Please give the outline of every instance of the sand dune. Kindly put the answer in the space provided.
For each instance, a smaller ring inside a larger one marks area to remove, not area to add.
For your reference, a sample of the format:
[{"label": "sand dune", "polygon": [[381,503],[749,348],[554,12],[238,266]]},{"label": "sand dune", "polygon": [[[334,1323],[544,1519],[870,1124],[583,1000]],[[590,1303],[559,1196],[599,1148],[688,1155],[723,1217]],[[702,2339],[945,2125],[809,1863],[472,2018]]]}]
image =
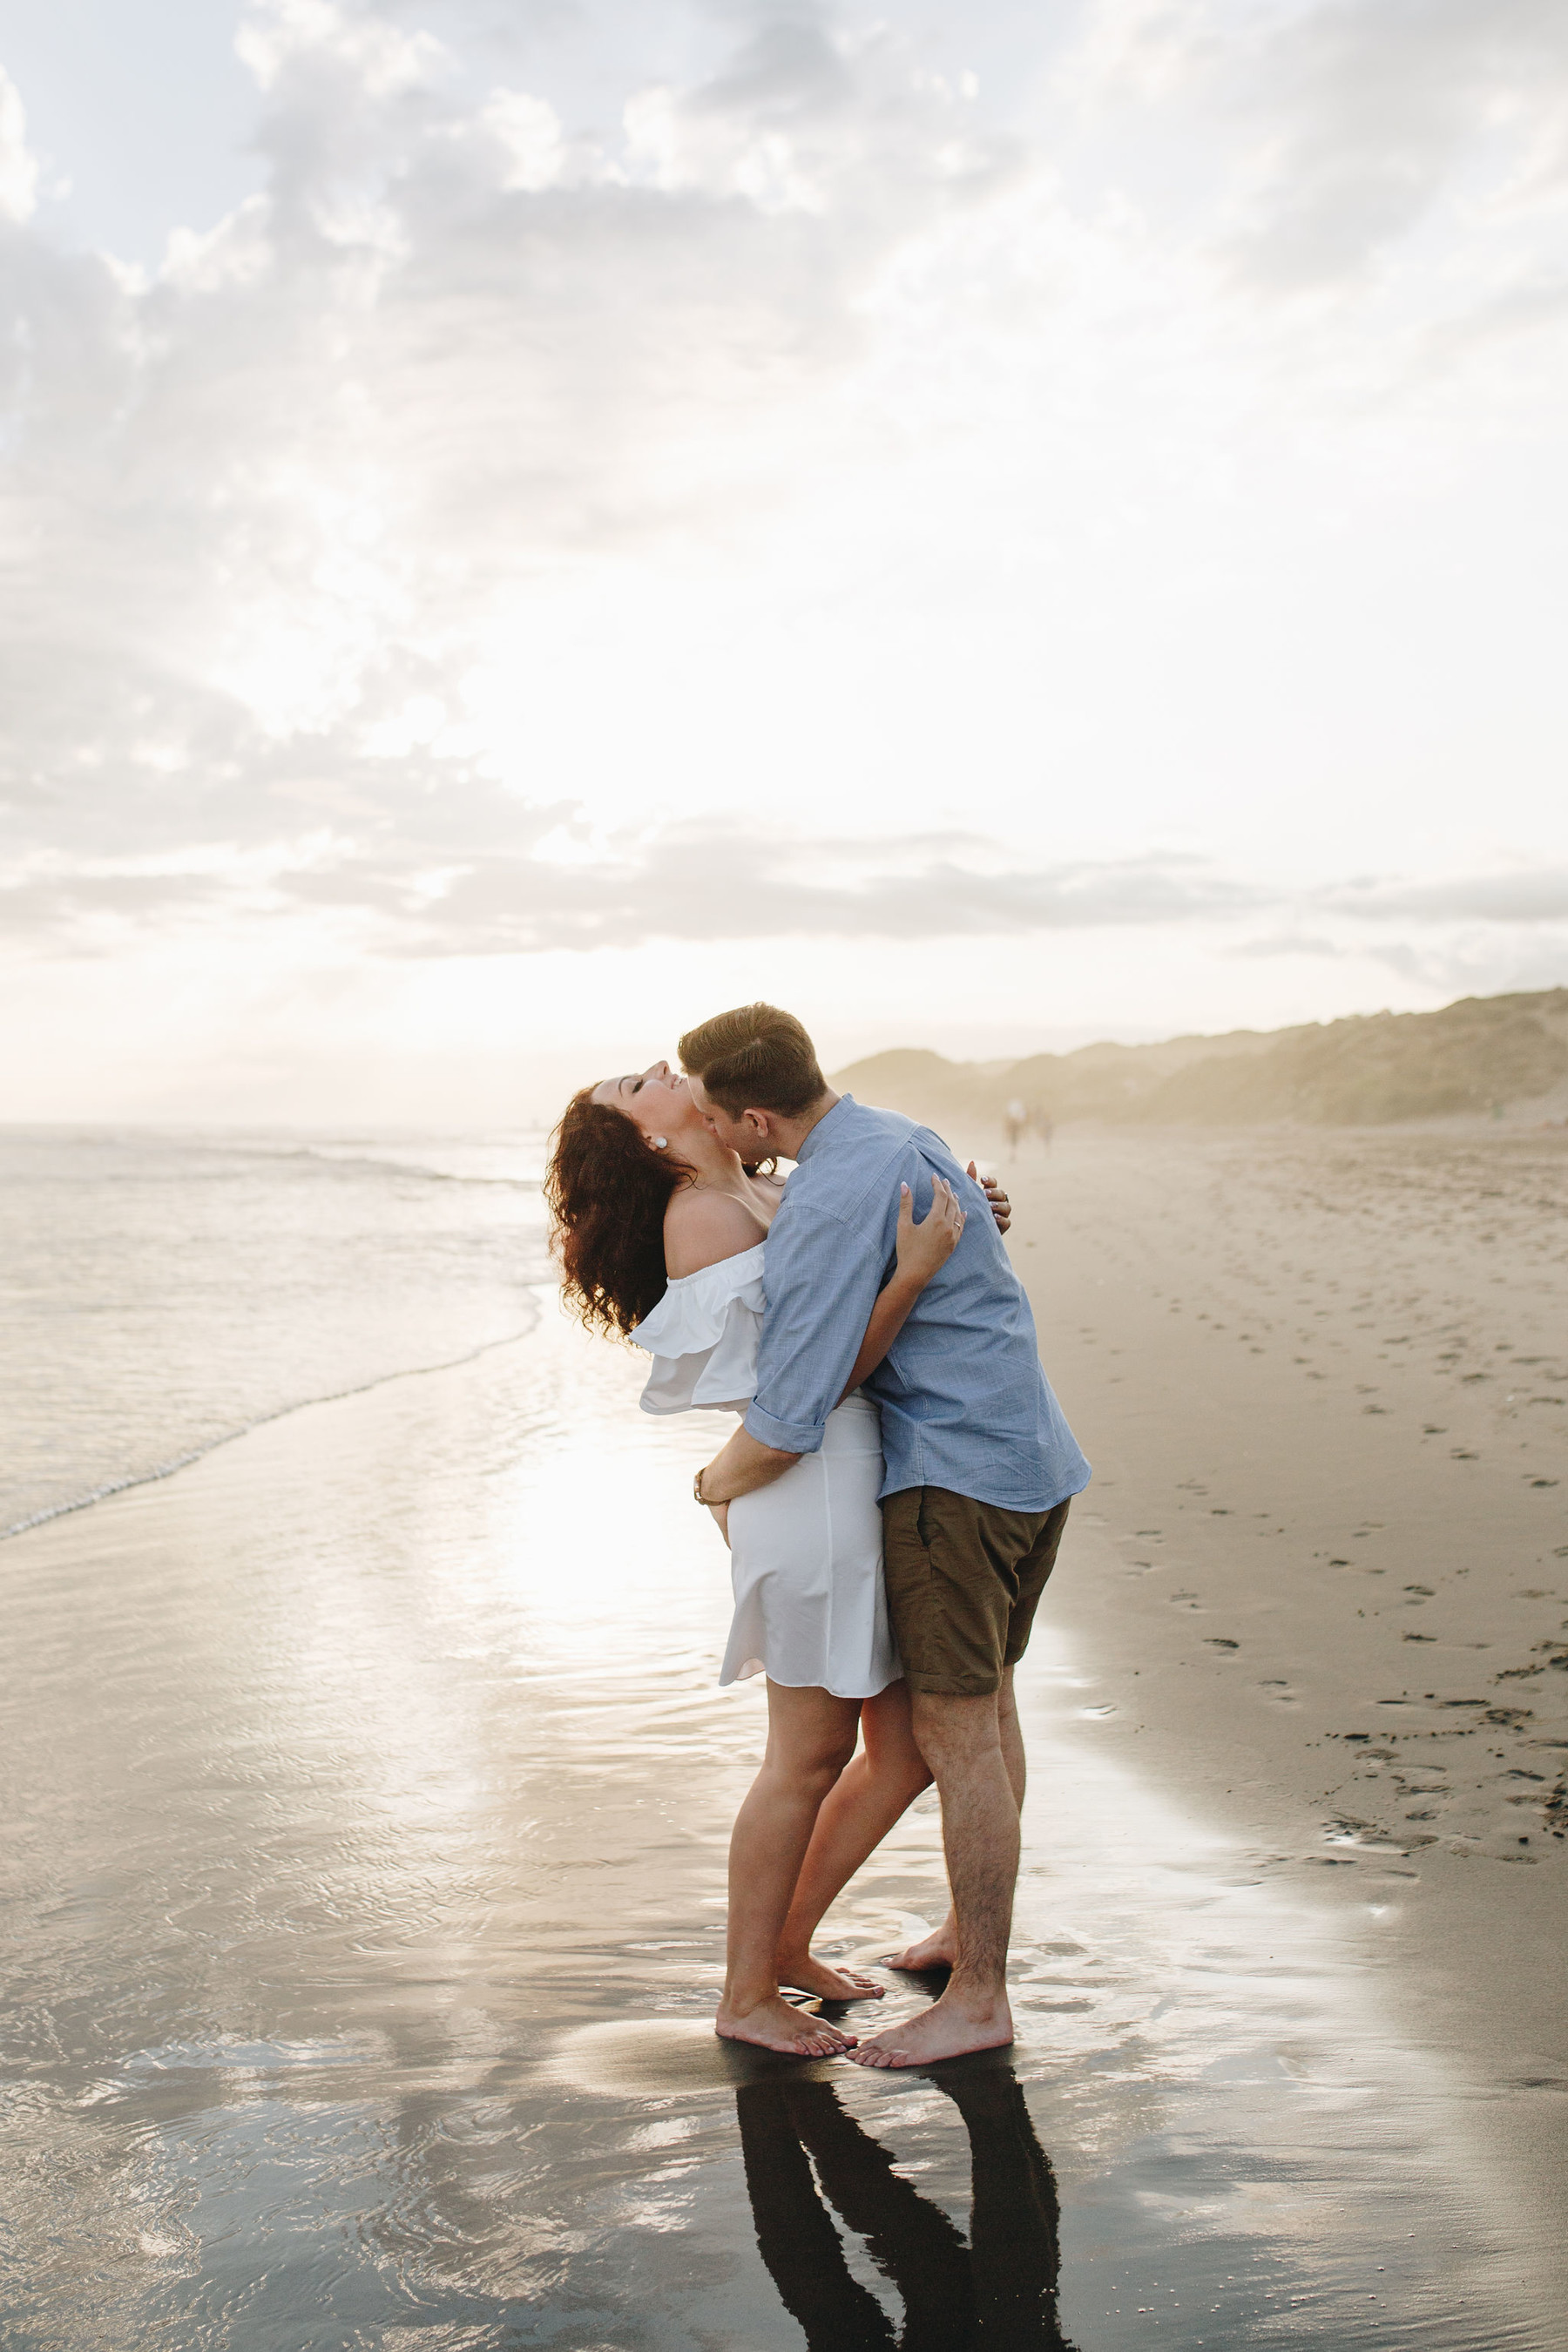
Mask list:
[{"label": "sand dune", "polygon": [[1006,1103],[1016,1098],[1040,1118],[1168,1124],[1240,1125],[1280,1121],[1348,1127],[1503,1112],[1531,1107],[1542,1117],[1568,1112],[1568,988],[1533,993],[1465,999],[1430,1014],[1373,1014],[1270,1033],[1242,1031],[1216,1037],[1184,1036],[1149,1045],[1092,1045],[1066,1055],[1043,1054],[1008,1064],[957,1063],[925,1051],[900,1049],[870,1056],[838,1074],[835,1082],[859,1096],[934,1121],[1001,1120]]}]

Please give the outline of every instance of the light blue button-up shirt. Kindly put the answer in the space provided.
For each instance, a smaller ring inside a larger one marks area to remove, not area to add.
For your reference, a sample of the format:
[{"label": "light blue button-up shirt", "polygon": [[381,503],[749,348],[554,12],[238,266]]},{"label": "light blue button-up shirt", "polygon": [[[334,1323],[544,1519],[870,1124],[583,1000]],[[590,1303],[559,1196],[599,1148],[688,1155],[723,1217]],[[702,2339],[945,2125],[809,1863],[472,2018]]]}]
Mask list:
[{"label": "light blue button-up shirt", "polygon": [[1032,1313],[981,1191],[935,1134],[897,1113],[860,1105],[846,1095],[807,1135],[767,1239],[763,1265],[767,1305],[760,1345],[756,1394],[743,1423],[753,1437],[776,1449],[802,1454],[816,1451],[854,1364],[877,1295],[893,1270],[900,1182],[910,1184],[918,1220],[929,1213],[933,1172],[952,1183],[969,1214],[957,1249],[917,1298],[887,1358],[864,1385],[881,1409],[885,1496],[926,1484],[1010,1508],[1040,1512],[1083,1490],[1091,1474],[1041,1369]]}]

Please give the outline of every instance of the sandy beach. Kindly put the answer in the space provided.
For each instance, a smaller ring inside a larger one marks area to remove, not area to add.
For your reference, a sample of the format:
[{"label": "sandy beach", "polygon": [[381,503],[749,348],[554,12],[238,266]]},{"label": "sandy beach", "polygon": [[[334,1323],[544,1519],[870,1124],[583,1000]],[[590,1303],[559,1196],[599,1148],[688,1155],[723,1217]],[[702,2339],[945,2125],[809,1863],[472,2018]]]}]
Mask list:
[{"label": "sandy beach", "polygon": [[[1050,1372],[1096,1464],[1020,1685],[1033,1765],[1012,1977],[1020,2039],[1005,2061],[907,2079],[745,2056],[714,2042],[727,1826],[761,1747],[761,1691],[714,1687],[728,1615],[724,1559],[689,1502],[691,1433],[636,1412],[641,1366],[563,1322],[542,1290],[534,1330],[469,1360],[281,1415],[179,1471],[7,1541],[8,1991],[0,2173],[11,2224],[9,2340],[30,2352],[562,2347],[590,2352],[970,2342],[1091,2350],[1322,2342],[1341,2352],[1551,2352],[1561,2306],[1560,1768],[1561,1490],[1560,1357],[1562,1255],[1541,1202],[1560,1197],[1562,1138],[1091,1136],[1005,1167]],[[941,1907],[938,1822],[923,1800],[828,1921],[828,1948],[870,1963]],[[889,1977],[889,2013],[921,1994]]]},{"label": "sandy beach", "polygon": [[[0,752],[0,2352],[1568,2352],[1568,710],[1558,629],[1568,500],[1568,5],[1516,0],[21,0],[0,10],[5,709]],[[925,1786],[799,1949],[804,1917],[931,1764]],[[1000,1585],[1018,1671],[990,1712]],[[1011,1188],[1009,1233],[964,1178],[971,1159]],[[881,2061],[991,2037],[926,2069]]]},{"label": "sandy beach", "polygon": [[1238,1830],[1267,1873],[1311,1876],[1361,1924],[1366,1965],[1396,1999],[1408,2026],[1502,2110],[1493,2122],[1525,2192],[1559,2197],[1568,2108],[1568,2037],[1562,1961],[1568,1925],[1568,1132],[1474,1129],[1065,1135],[1003,1167],[1018,1205],[1014,1250],[1035,1300],[1044,1355],[1097,1472],[1051,1601],[1093,1656],[1107,1747]]}]

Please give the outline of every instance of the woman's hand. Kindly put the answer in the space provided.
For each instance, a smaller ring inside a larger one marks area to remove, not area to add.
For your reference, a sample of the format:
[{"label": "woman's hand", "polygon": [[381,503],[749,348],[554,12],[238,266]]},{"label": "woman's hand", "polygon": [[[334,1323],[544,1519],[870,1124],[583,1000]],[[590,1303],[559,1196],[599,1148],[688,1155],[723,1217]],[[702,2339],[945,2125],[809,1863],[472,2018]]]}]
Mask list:
[{"label": "woman's hand", "polygon": [[994,1176],[979,1177],[975,1163],[972,1159],[967,1171],[971,1178],[977,1181],[985,1194],[999,1233],[1005,1235],[1011,1227],[1011,1206],[1009,1197]]},{"label": "woman's hand", "polygon": [[879,1293],[840,1402],[883,1362],[913,1307],[918,1296],[956,1248],[967,1219],[952,1185],[933,1174],[931,1204],[924,1221],[916,1226],[912,1192],[907,1183],[901,1184],[897,1223],[895,1272]]},{"label": "woman's hand", "polygon": [[728,1548],[730,1542],[728,1528],[729,1502],[707,1506]]},{"label": "woman's hand", "polygon": [[907,1184],[901,1185],[896,1240],[897,1273],[922,1288],[952,1255],[964,1228],[965,1215],[952,1187],[940,1176],[932,1175],[932,1205],[921,1223],[914,1223],[912,1193]]}]

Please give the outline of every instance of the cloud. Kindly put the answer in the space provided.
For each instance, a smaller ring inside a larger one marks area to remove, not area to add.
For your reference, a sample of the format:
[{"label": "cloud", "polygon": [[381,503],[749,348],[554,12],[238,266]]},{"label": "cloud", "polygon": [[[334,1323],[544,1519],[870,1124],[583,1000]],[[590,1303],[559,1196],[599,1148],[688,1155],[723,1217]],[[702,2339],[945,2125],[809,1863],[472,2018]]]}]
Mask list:
[{"label": "cloud", "polygon": [[[396,811],[358,789],[366,766],[321,746],[320,759],[297,774],[293,751],[274,751],[269,773],[276,793],[296,792],[318,820],[336,803],[337,817],[262,843],[218,842],[157,859],[131,854],[91,861],[40,856],[0,879],[0,924],[9,932],[101,952],[149,926],[321,921],[338,938],[390,957],[492,956],[689,941],[799,938],[910,942],[1203,926],[1220,936],[1272,916],[1279,928],[1238,940],[1225,952],[1246,960],[1366,953],[1371,934],[1384,961],[1438,952],[1408,946],[1409,930],[1468,929],[1499,936],[1568,923],[1568,875],[1501,873],[1424,884],[1303,889],[1247,877],[1194,855],[1160,854],[1031,865],[987,836],[952,833],[813,837],[731,820],[668,824],[604,837],[572,803],[527,807],[474,777],[466,794],[447,794],[433,762]],[[406,761],[397,771],[407,787],[420,772]]]},{"label": "cloud", "polygon": [[1286,957],[1339,958],[1346,952],[1344,946],[1324,937],[1288,930],[1273,936],[1250,940],[1228,950],[1235,957],[1247,960],[1268,960]]},{"label": "cloud", "polygon": [[1153,856],[1034,868],[1005,864],[997,845],[968,835],[910,836],[895,854],[883,840],[807,841],[730,824],[674,826],[652,836],[573,850],[574,810],[512,812],[510,846],[464,857],[449,833],[374,846],[326,829],[267,856],[224,844],[178,866],[38,865],[0,887],[0,919],[10,931],[49,932],[87,945],[110,940],[115,929],[175,916],[231,923],[312,911],[337,919],[380,953],[464,956],[642,945],[650,940],[803,937],[917,940],[1196,921],[1237,915],[1267,902],[1266,895],[1192,858]]},{"label": "cloud", "polygon": [[1331,893],[1328,903],[1361,919],[1488,922],[1514,926],[1568,921],[1568,868],[1541,867],[1509,872],[1479,873],[1416,884],[1373,885]]},{"label": "cloud", "polygon": [[1256,45],[1252,71],[1274,101],[1265,110],[1270,134],[1259,163],[1254,221],[1238,246],[1248,268],[1277,284],[1308,286],[1360,273],[1395,241],[1412,236],[1440,203],[1518,206],[1560,184],[1568,156],[1568,19],[1554,0],[1331,0],[1279,21]]},{"label": "cloud", "polygon": [[1253,894],[1189,860],[1148,858],[1037,869],[987,869],[973,861],[996,848],[967,838],[912,840],[895,862],[885,841],[801,843],[732,828],[687,826],[656,840],[627,858],[555,873],[533,861],[488,865],[459,875],[413,919],[412,933],[429,948],[497,950],[542,946],[626,945],[652,938],[833,937],[912,941],[1194,919],[1234,911]]},{"label": "cloud", "polygon": [[[0,786],[11,844],[95,854],[195,839],[269,837],[282,766],[319,762],[327,803],[347,777],[395,828],[410,800],[442,798],[441,835],[512,823],[472,757],[365,760],[416,698],[455,705],[479,639],[507,596],[562,572],[699,541],[784,499],[821,436],[842,433],[832,398],[865,332],[856,305],[891,251],[996,184],[1007,160],[958,95],[921,76],[890,34],[844,37],[813,8],[740,11],[721,68],[690,84],[647,82],[605,131],[579,132],[534,90],[464,85],[465,57],[392,8],[341,0],[257,0],[241,47],[263,89],[267,189],[207,234],[180,233],[154,281],[17,229],[0,251],[6,351],[5,519],[27,560],[3,584],[7,732]],[[15,93],[0,83],[0,203],[19,216],[29,190]],[[513,761],[512,791],[539,788]]]},{"label": "cloud", "polygon": [[1098,108],[1140,111],[1161,147],[1175,135],[1209,142],[1212,161],[1198,184],[1210,234],[1247,285],[1285,294],[1352,287],[1446,210],[1471,243],[1499,226],[1516,234],[1531,214],[1550,223],[1568,176],[1568,18],[1555,0],[1315,0],[1289,8],[1261,8],[1253,0],[1122,0],[1091,12],[1084,81]]},{"label": "cloud", "polygon": [[[887,571],[962,509],[970,556],[992,554],[988,513],[1014,519],[1021,601],[1055,568],[1072,602],[1076,486],[1083,540],[1126,531],[1131,580],[1147,513],[1177,541],[1183,597],[1208,555],[1168,522],[1194,478],[1225,511],[1260,385],[1304,344],[1270,341],[1279,294],[1357,285],[1447,206],[1463,264],[1436,294],[1412,262],[1399,331],[1327,326],[1302,382],[1397,384],[1412,352],[1555,320],[1561,302],[1537,251],[1568,157],[1568,24],[1555,0],[1317,0],[1280,12],[1234,0],[1092,0],[1049,100],[1047,131],[1007,127],[891,22],[812,4],[506,12],[460,0],[255,0],[241,45],[264,96],[265,191],[209,230],[180,232],[153,278],[54,245],[40,228],[19,100],[0,79],[5,528],[19,557],[0,579],[4,919],[19,937],[99,946],[160,925],[321,923],[410,957],[767,935],[900,940],[1279,920],[1244,954],[1331,953],[1320,929],[1546,923],[1562,911],[1561,882],[1543,874],[1293,893],[1236,871],[1216,837],[1205,859],[1142,853],[1107,791],[1101,856],[1051,856],[1052,803],[1042,789],[1033,838],[993,842],[932,825],[896,849],[872,835],[872,788],[846,795],[841,837],[773,820],[673,823],[661,806],[602,836],[526,720],[538,604],[645,563],[641,584],[739,548],[763,516],[787,535],[884,464],[901,498]],[[487,740],[468,690],[481,658],[510,665],[524,720],[514,741]],[[880,614],[819,562],[805,590],[869,635]],[[1053,690],[1036,620],[1019,623],[1019,707]],[[771,614],[780,700],[795,688],[788,604]],[[954,446],[995,458],[979,524]],[[1076,809],[1088,789],[1064,761],[1050,789]],[[585,827],[567,863],[550,836]]]},{"label": "cloud", "polygon": [[1545,929],[1522,935],[1496,930],[1478,931],[1452,939],[1373,942],[1367,950],[1373,960],[1438,1003],[1460,996],[1547,991],[1568,986],[1568,925],[1552,931]]},{"label": "cloud", "polygon": [[19,92],[8,76],[0,68],[0,218],[17,224],[27,220],[36,207],[40,166],[27,142],[25,110]]}]

